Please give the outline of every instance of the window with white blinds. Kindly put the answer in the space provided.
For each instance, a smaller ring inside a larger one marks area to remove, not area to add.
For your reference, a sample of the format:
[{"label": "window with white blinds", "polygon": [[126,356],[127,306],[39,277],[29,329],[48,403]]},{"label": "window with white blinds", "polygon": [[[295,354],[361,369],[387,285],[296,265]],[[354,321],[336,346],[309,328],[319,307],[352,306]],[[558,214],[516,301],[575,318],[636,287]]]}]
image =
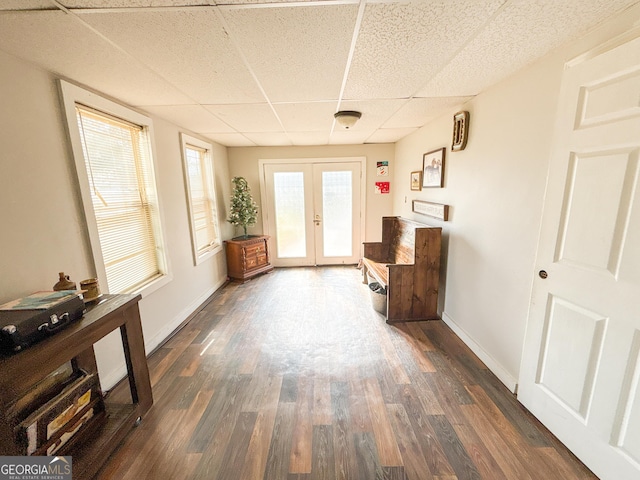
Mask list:
[{"label": "window with white blinds", "polygon": [[215,182],[210,144],[204,142],[185,134],[181,134],[183,151],[185,182],[189,209],[194,260],[196,265],[221,249],[215,192]]},{"label": "window with white blinds", "polygon": [[160,253],[161,240],[159,234],[154,174],[147,128],[76,103],[76,115],[92,205],[109,293],[123,293],[136,291],[163,274]]}]

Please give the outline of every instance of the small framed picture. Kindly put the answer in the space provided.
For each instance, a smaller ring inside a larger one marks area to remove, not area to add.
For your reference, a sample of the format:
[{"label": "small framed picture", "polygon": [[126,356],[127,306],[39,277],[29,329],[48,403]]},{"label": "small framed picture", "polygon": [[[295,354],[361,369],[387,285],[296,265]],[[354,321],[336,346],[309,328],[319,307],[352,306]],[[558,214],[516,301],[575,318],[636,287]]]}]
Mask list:
[{"label": "small framed picture", "polygon": [[411,190],[414,191],[420,191],[422,187],[422,172],[420,171],[413,171],[415,172],[411,172]]},{"label": "small framed picture", "polygon": [[422,188],[432,187],[440,188],[443,187],[444,173],[445,147],[423,154]]},{"label": "small framed picture", "polygon": [[412,210],[413,212],[428,216],[439,219],[444,221],[448,221],[449,210],[449,206],[447,205],[417,200],[412,200]]}]

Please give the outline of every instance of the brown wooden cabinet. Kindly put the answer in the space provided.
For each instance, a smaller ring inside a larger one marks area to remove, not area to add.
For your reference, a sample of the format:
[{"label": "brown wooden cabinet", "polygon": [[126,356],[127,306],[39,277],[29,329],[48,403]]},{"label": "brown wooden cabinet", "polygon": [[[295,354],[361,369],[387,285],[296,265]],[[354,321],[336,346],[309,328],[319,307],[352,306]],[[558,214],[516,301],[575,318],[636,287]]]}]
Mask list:
[{"label": "brown wooden cabinet", "polygon": [[14,403],[60,366],[70,361],[75,369],[80,369],[97,375],[97,367],[93,345],[114,330],[120,329],[127,369],[132,403],[115,404],[105,398],[106,414],[79,431],[71,440],[68,445],[64,445],[57,455],[71,455],[73,459],[73,478],[80,480],[92,478],[128,433],[152,405],[153,400],[138,305],[140,295],[105,295],[101,302],[88,308],[83,318],[51,337],[16,354],[0,358],[0,455],[22,455],[15,441],[13,420],[6,414]]},{"label": "brown wooden cabinet", "polygon": [[228,275],[230,279],[243,282],[259,274],[272,271],[274,267],[271,265],[268,247],[268,236],[251,236],[247,239],[239,238],[225,241]]}]

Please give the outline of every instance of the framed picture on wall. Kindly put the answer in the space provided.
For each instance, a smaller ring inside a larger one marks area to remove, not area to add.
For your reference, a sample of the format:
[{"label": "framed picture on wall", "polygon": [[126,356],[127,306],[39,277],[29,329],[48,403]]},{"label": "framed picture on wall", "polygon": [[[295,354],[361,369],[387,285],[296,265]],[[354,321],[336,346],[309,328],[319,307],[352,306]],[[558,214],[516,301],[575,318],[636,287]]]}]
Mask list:
[{"label": "framed picture on wall", "polygon": [[439,219],[444,221],[448,221],[449,210],[449,206],[447,205],[417,200],[412,200],[412,210],[413,212],[428,216]]},{"label": "framed picture on wall", "polygon": [[422,172],[420,171],[413,171],[415,172],[411,172],[411,179],[410,184],[412,192],[413,191],[420,191],[422,187]]},{"label": "framed picture on wall", "polygon": [[443,187],[444,173],[445,147],[426,153],[423,156],[422,188],[434,187],[439,188]]}]

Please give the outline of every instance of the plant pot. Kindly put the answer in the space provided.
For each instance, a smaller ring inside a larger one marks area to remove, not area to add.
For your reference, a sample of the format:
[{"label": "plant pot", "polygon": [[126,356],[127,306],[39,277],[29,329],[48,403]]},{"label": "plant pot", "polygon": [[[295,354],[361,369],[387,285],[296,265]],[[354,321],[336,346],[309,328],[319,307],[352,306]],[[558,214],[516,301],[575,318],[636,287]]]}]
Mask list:
[{"label": "plant pot", "polygon": [[245,240],[253,238],[261,237],[261,235],[250,235],[244,236],[246,235],[242,235],[240,236],[239,236],[232,238],[232,240],[237,241],[241,240]]}]

